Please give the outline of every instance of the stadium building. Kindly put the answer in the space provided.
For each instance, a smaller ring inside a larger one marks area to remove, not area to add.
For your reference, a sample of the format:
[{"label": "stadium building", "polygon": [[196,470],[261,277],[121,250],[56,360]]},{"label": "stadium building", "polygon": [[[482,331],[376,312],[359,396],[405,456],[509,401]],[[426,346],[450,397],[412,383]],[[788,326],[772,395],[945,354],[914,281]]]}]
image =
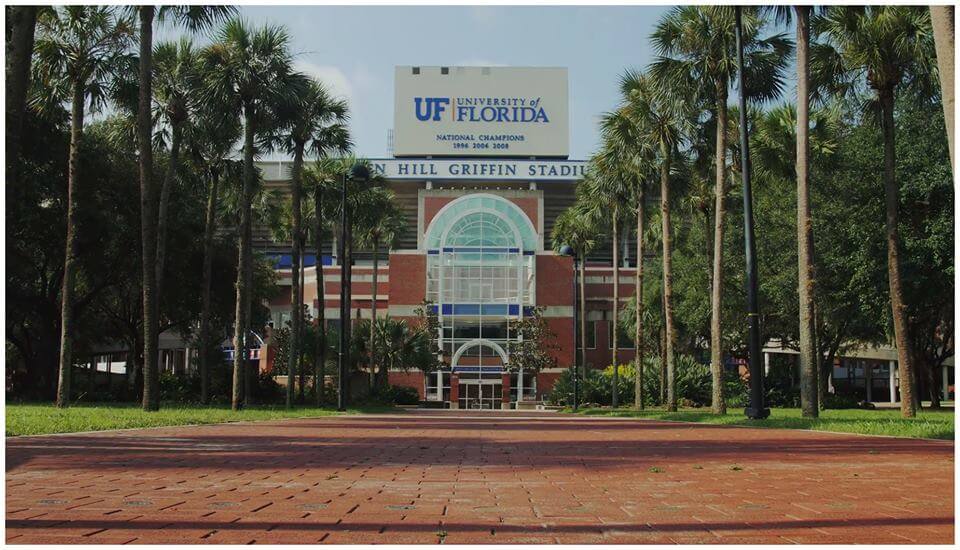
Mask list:
[{"label": "stadium building", "polygon": [[[585,161],[568,159],[567,70],[558,68],[397,67],[393,158],[370,160],[375,170],[381,174],[406,213],[406,230],[398,248],[382,252],[377,275],[377,312],[412,321],[424,300],[434,303],[441,328],[439,341],[447,369],[426,376],[420,371],[389,372],[390,383],[416,387],[425,401],[444,402],[455,408],[507,408],[520,401],[541,401],[563,369],[574,363],[574,260],[554,253],[551,235],[556,216],[573,203],[576,183],[584,175]],[[586,366],[606,367],[611,359],[609,320],[614,292],[609,249],[586,267],[587,324]],[[508,372],[510,341],[518,338],[512,325],[537,306],[556,337],[556,367],[536,373]],[[304,301],[315,318],[320,306],[332,327],[339,322],[340,270],[335,243],[331,242],[318,267],[315,256],[306,257]],[[281,292],[270,304],[275,327],[290,319],[289,244],[271,242],[265,231],[255,246],[278,257]],[[369,251],[357,251],[352,272],[351,318],[371,317],[373,269]],[[265,184],[285,189],[289,184],[289,162],[260,162]],[[626,252],[620,278],[621,301],[632,295],[635,260]],[[261,365],[270,368],[269,337],[260,351]],[[621,363],[633,359],[632,348],[618,354]],[[323,269],[324,289],[317,289],[317,269]],[[620,340],[629,349],[633,343]]]},{"label": "stadium building", "polygon": [[[560,373],[574,363],[574,259],[556,254],[551,237],[555,219],[574,202],[576,185],[584,174],[586,162],[569,158],[568,86],[567,69],[506,67],[396,67],[394,128],[390,134],[393,157],[370,160],[405,211],[406,229],[397,247],[380,251],[376,293],[378,314],[415,321],[417,308],[427,299],[436,306],[445,369],[432,374],[400,369],[389,373],[389,383],[417,388],[422,400],[454,408],[505,408],[544,401]],[[620,279],[613,281],[612,252],[609,242],[592,253],[585,266],[586,311],[579,318],[586,323],[585,368],[604,368],[612,363],[613,284],[619,284],[620,307],[633,296],[636,259],[634,238],[628,233],[622,241]],[[896,350],[889,346],[850,345],[836,357],[828,385],[831,392],[877,403],[900,401]],[[274,242],[266,226],[254,230],[254,248],[275,260],[280,290],[270,302],[271,321],[267,327],[253,327],[256,337],[249,359],[265,372],[273,371],[272,327],[284,326],[291,316],[291,243]],[[319,263],[314,254],[304,254],[304,304],[315,319],[321,306],[330,329],[339,325],[340,265],[334,241],[324,243]],[[556,340],[551,347],[557,366],[537,373],[508,372],[510,342],[518,338],[512,326],[534,307],[540,308]],[[372,251],[355,249],[352,273],[351,319],[371,318],[373,293]],[[178,335],[163,333],[160,340],[161,370],[181,374],[195,369],[195,354]],[[289,196],[291,162],[266,161],[258,163],[266,186]],[[127,350],[106,348],[89,365],[98,372],[124,374]],[[786,361],[798,377],[796,351],[771,340],[763,349],[765,366]],[[952,357],[943,364],[943,399],[954,397]],[[634,359],[633,339],[620,335],[618,360],[622,365]],[[725,367],[745,372],[744,360],[730,357]],[[323,269],[324,288],[317,288],[317,270]],[[223,341],[228,359],[232,359],[232,342]]]}]

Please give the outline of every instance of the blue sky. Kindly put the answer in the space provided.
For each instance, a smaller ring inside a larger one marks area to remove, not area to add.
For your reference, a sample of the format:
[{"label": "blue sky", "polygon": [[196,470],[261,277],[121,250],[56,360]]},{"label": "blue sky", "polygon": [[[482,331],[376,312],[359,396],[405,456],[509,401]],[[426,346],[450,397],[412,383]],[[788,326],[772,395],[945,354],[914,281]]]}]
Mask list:
[{"label": "blue sky", "polygon": [[[647,39],[658,21],[671,7],[665,6],[247,6],[240,6],[240,15],[254,25],[272,24],[285,26],[290,33],[297,69],[319,79],[351,103],[351,133],[359,155],[373,158],[387,156],[387,133],[393,123],[393,77],[395,65],[451,66],[466,65],[561,66],[569,69],[570,159],[586,159],[598,145],[598,117],[618,105],[618,79],[626,68],[644,69],[656,56]],[[786,73],[786,96],[794,94],[792,59]],[[161,40],[180,34],[176,29],[161,26],[156,39]],[[767,29],[784,32],[792,38],[792,29]],[[731,102],[736,100],[735,88],[730,95]]]},{"label": "blue sky", "polygon": [[393,121],[393,68],[397,65],[495,65],[560,66],[569,68],[571,158],[585,159],[597,145],[597,116],[617,105],[617,77],[627,67],[644,68],[654,55],[646,40],[653,27],[667,8],[647,6],[579,7],[449,7],[303,6],[277,7],[243,6],[240,13],[254,24],[271,23],[288,27],[300,70],[319,78],[349,99],[352,113],[351,128],[358,154],[369,157],[386,156],[387,132]]}]

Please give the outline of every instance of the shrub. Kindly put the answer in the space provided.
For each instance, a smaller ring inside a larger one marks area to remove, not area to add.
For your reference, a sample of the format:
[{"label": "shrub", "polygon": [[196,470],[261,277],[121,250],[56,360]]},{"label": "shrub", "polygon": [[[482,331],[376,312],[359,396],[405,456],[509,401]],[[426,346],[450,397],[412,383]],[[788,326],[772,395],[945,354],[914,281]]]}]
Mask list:
[{"label": "shrub", "polygon": [[195,402],[199,401],[200,391],[200,381],[199,374],[195,373],[180,375],[176,375],[170,372],[161,372],[159,377],[160,401],[183,403]]},{"label": "shrub", "polygon": [[840,396],[833,394],[828,394],[823,398],[824,408],[829,409],[852,409],[861,408],[861,404],[855,397],[847,396]]},{"label": "shrub", "polygon": [[408,386],[391,386],[393,393],[393,404],[400,405],[415,405],[419,404],[420,398],[419,392],[416,388]]},{"label": "shrub", "polygon": [[[677,355],[675,359],[677,401],[683,407],[701,407],[710,405],[712,399],[710,366],[701,363],[691,356]],[[613,367],[609,365],[605,370],[587,369],[581,380],[580,403],[587,404],[610,405],[613,399],[611,394]],[[660,398],[660,359],[656,357],[646,357],[644,363],[643,393],[645,406],[658,406],[663,404]],[[725,372],[725,395],[730,406],[739,407],[748,400],[748,386],[735,372]],[[635,398],[635,367],[631,364],[619,366],[619,405],[633,405]],[[572,369],[567,369],[559,377],[550,395],[550,402],[554,404],[571,405],[573,396]]]},{"label": "shrub", "polygon": [[416,388],[408,386],[390,385],[386,386],[377,386],[371,393],[369,397],[370,401],[384,404],[407,405],[418,405],[420,402],[420,395]]}]

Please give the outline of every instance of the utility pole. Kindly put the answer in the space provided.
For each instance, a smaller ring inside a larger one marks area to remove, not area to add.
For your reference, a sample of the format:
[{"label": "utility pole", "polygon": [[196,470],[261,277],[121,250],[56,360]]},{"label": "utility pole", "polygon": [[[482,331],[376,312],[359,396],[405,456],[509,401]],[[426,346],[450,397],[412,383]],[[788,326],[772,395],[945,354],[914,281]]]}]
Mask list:
[{"label": "utility pole", "polygon": [[766,419],[771,412],[764,405],[763,368],[760,362],[761,346],[756,255],[752,201],[751,172],[749,149],[749,136],[743,62],[742,10],[739,5],[735,9],[735,32],[737,52],[737,66],[739,78],[739,117],[741,148],[741,170],[743,191],[747,301],[747,315],[749,326],[749,366],[750,402],[744,413],[747,417],[753,419]]}]

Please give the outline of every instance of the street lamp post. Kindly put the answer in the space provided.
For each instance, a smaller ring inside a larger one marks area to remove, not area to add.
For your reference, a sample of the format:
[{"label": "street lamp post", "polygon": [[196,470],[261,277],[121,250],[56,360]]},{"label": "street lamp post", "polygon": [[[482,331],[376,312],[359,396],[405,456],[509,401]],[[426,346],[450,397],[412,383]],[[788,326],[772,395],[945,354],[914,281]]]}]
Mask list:
[{"label": "street lamp post", "polygon": [[582,361],[582,341],[578,347],[579,327],[579,300],[577,280],[578,268],[578,258],[572,247],[568,245],[563,245],[560,250],[560,254],[566,256],[571,256],[573,259],[573,287],[574,309],[573,324],[574,336],[573,340],[574,346],[573,385],[573,411],[577,411],[579,404],[579,366]]},{"label": "street lamp post", "polygon": [[[351,315],[350,310],[351,294],[350,290],[352,253],[350,223],[347,202],[347,185],[348,179],[357,182],[366,182],[369,178],[369,171],[365,165],[358,162],[351,168],[349,177],[345,173],[341,175],[341,225],[340,238],[338,244],[338,255],[340,263],[340,325],[338,363],[338,411],[345,411],[348,401],[349,385],[348,375],[350,360],[349,348]],[[321,308],[323,302],[321,288]]]},{"label": "street lamp post", "polygon": [[735,9],[735,35],[737,51],[737,66],[739,78],[739,117],[741,148],[741,169],[743,193],[747,299],[747,314],[749,326],[749,344],[750,402],[744,413],[747,417],[753,419],[763,419],[769,417],[770,411],[764,406],[763,385],[763,371],[760,362],[761,350],[757,282],[756,248],[755,243],[749,149],[749,133],[746,114],[746,97],[744,81],[742,23],[742,9],[738,5]]}]

